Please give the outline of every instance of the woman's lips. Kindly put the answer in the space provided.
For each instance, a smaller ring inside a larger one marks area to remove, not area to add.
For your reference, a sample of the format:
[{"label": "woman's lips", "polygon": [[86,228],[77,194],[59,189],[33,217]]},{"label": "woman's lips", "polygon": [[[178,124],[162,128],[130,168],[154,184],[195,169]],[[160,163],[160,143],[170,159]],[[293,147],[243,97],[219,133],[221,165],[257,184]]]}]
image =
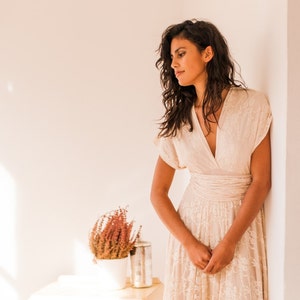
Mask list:
[{"label": "woman's lips", "polygon": [[177,78],[185,71],[179,71],[175,72],[175,74],[176,78]]}]

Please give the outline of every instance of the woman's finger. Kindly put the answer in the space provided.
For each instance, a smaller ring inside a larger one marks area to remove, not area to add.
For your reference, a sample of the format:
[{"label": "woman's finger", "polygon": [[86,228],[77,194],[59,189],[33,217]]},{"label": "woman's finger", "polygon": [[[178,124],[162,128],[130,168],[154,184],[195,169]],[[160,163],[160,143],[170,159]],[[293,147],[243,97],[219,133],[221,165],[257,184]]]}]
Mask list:
[{"label": "woman's finger", "polygon": [[206,266],[203,270],[203,272],[207,273],[211,273],[211,272],[213,269],[214,265],[212,261],[210,260]]}]

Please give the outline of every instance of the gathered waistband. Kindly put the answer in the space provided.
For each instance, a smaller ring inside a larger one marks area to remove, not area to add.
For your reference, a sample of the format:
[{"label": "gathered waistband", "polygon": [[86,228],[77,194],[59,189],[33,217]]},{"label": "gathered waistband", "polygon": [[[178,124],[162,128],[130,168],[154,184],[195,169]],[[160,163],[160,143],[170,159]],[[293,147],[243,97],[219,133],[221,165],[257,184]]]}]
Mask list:
[{"label": "gathered waistband", "polygon": [[252,180],[252,175],[207,175],[196,173],[192,173],[191,176],[189,187],[193,189],[196,194],[201,199],[212,201],[224,201],[241,200],[250,184]]}]

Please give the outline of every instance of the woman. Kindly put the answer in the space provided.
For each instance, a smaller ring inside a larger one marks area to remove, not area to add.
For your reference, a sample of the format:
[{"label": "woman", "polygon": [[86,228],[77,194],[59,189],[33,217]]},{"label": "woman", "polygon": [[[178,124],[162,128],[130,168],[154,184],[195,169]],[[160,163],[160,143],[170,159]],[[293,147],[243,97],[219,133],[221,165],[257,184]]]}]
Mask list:
[{"label": "woman", "polygon": [[[160,69],[161,82],[164,89],[163,100],[165,111],[156,143],[159,149],[159,155],[154,174],[151,191],[151,201],[157,213],[170,232],[167,257],[164,300],[200,299],[211,300],[247,300],[268,299],[267,286],[267,270],[264,229],[263,204],[271,185],[271,164],[270,135],[269,131],[272,118],[268,101],[262,93],[246,88],[241,81],[236,80],[234,64],[230,56],[226,41],[215,26],[209,22],[189,20],[182,23],[168,27],[163,34],[159,50],[160,56],[156,64]],[[187,168],[192,176],[181,201],[177,211],[168,195],[176,169]]]}]

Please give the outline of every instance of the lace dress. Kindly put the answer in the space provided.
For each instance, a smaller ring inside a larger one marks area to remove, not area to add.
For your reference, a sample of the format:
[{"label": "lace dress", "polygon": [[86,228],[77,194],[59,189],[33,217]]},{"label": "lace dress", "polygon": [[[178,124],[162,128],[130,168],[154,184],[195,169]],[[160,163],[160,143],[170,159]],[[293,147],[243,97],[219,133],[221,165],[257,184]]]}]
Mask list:
[{"label": "lace dress", "polygon": [[[212,153],[199,124],[194,108],[191,111],[194,129],[191,133],[188,125],[184,126],[175,138],[161,138],[156,140],[161,158],[175,169],[187,168],[191,175],[190,180],[178,208],[179,215],[196,238],[213,249],[223,237],[231,225],[238,211],[247,189],[251,182],[250,165],[251,154],[267,134],[272,118],[268,101],[262,93],[252,90],[243,90],[239,88],[231,88],[225,100],[219,120],[219,125],[217,132],[215,157]],[[233,261],[221,271],[214,275],[207,275],[192,264],[184,249],[176,239],[170,235],[167,252],[164,286],[165,285],[164,300],[253,300],[268,299],[267,284],[267,264],[265,248],[264,221],[263,210],[261,210],[241,239],[237,246]]]}]

